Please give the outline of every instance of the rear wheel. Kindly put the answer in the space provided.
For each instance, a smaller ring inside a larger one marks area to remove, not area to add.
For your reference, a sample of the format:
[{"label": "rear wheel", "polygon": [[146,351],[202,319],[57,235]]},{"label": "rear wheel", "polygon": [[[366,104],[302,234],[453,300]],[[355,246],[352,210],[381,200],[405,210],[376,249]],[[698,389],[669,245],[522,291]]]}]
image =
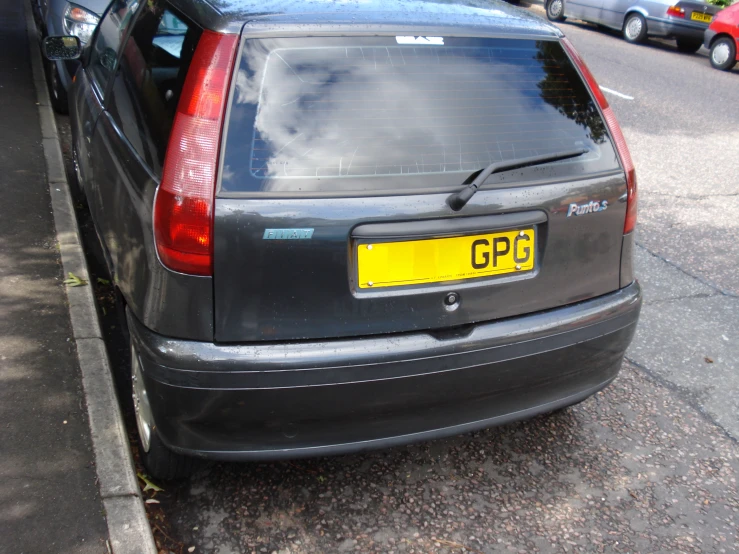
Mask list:
[{"label": "rear wheel", "polygon": [[690,39],[676,39],[676,42],[678,51],[685,53],[695,53],[701,48],[702,42],[698,40]]},{"label": "rear wheel", "polygon": [[710,61],[712,66],[717,69],[726,71],[732,69],[736,64],[736,45],[734,40],[729,37],[721,37],[712,44],[710,52]]},{"label": "rear wheel", "polygon": [[156,479],[167,480],[189,477],[199,466],[199,460],[178,454],[168,449],[164,444],[158,434],[154,421],[143,379],[138,354],[133,344],[131,350],[132,389],[135,415],[139,439],[139,447],[142,462],[150,476]]},{"label": "rear wheel", "polygon": [[647,25],[646,21],[642,15],[634,12],[627,15],[624,22],[623,31],[623,37],[627,42],[636,43],[641,43],[645,41],[647,36]]},{"label": "rear wheel", "polygon": [[565,20],[564,13],[564,0],[548,0],[546,7],[546,12],[547,18],[551,21],[558,21],[560,22]]},{"label": "rear wheel", "polygon": [[52,106],[57,113],[63,114],[67,114],[69,110],[68,105],[68,96],[60,77],[57,65],[55,62],[51,61],[47,63],[47,83]]}]

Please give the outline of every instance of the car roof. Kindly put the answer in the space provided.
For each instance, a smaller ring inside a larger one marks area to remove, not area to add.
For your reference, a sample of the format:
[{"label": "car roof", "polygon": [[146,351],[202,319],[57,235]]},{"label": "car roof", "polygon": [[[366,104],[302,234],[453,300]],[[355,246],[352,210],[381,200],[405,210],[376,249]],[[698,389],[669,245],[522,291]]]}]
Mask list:
[{"label": "car roof", "polygon": [[346,33],[407,31],[427,35],[432,31],[449,35],[486,36],[518,36],[548,38],[562,37],[562,33],[555,27],[538,16],[512,6],[501,0],[169,0],[174,7],[204,28],[219,32],[238,33],[244,28],[258,34],[265,33],[296,34],[341,32]]}]

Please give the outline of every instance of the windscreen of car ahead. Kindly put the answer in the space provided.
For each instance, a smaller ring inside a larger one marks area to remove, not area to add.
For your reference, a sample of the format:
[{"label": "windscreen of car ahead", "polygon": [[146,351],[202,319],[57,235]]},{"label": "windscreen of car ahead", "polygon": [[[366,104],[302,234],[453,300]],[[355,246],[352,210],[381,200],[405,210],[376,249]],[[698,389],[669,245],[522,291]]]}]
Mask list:
[{"label": "windscreen of car ahead", "polygon": [[589,152],[577,159],[493,175],[484,186],[576,178],[616,170],[620,166],[601,116],[585,86],[558,41],[448,37],[390,37],[287,38],[246,40],[237,72],[228,126],[220,193],[297,193],[390,194],[456,188],[473,173],[495,162],[583,148]]}]

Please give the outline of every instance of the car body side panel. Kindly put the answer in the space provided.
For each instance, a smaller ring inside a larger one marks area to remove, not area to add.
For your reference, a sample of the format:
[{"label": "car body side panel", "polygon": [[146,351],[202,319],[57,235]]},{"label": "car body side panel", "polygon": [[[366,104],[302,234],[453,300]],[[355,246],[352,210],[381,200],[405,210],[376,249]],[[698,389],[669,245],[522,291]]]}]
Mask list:
[{"label": "car body side panel", "polygon": [[[102,110],[102,105],[98,96],[93,90],[87,72],[83,70],[78,73],[75,85],[72,89],[72,96],[70,100],[70,116],[73,144],[73,148],[77,153],[79,185],[86,194],[94,178],[91,154],[92,156],[91,144],[95,123]],[[94,212],[94,206],[90,201],[90,209]]]},{"label": "car body side panel", "polygon": [[[580,1],[574,2],[568,1],[564,1],[564,8],[563,15],[568,18],[580,19],[584,19],[583,12],[584,8],[584,4]],[[549,4],[545,3],[545,8]]]},{"label": "car body side panel", "polygon": [[704,46],[709,49],[718,36],[727,36],[733,38],[736,44],[736,59],[739,60],[739,4],[735,4],[720,11],[714,19],[709,28],[705,33],[705,41]]},{"label": "car body side panel", "polygon": [[602,14],[601,18],[604,25],[611,28],[619,30],[623,28],[624,20],[628,12],[635,11],[647,16],[647,10],[637,2],[633,0],[604,0],[602,7]]},{"label": "car body side panel", "polygon": [[[213,314],[212,279],[190,276],[169,271],[159,262],[153,240],[152,222],[153,202],[158,183],[104,109],[103,102],[111,102],[111,93],[102,101],[99,88],[93,83],[87,63],[91,45],[83,54],[83,65],[72,88],[73,97],[71,114],[74,146],[79,162],[80,183],[86,195],[92,216],[116,285],[122,293],[130,309],[147,327],[164,335],[193,340],[213,340]],[[134,117],[130,110],[126,113],[127,104],[123,102],[117,106],[123,117]]]},{"label": "car body side panel", "polygon": [[577,0],[573,2],[571,1],[565,1],[565,14],[566,16],[593,22],[600,22],[602,9],[604,0]]},{"label": "car body side panel", "polygon": [[149,328],[164,335],[195,340],[213,340],[212,278],[184,275],[167,270],[158,260],[153,238],[152,219],[153,204],[158,182],[151,174],[112,120],[108,112],[104,112],[99,118],[92,143],[92,155],[95,167],[95,178],[88,196],[96,203],[96,225],[110,256],[116,284],[125,298],[130,310]]}]

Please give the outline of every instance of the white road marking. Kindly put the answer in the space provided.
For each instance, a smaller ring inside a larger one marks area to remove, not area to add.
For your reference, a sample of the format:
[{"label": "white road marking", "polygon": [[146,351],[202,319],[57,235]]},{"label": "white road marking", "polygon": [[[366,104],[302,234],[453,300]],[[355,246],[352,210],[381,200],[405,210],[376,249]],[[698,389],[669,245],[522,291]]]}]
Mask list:
[{"label": "white road marking", "polygon": [[600,89],[603,91],[614,95],[627,100],[634,100],[634,97],[626,95],[611,89],[601,86],[600,85]]}]

